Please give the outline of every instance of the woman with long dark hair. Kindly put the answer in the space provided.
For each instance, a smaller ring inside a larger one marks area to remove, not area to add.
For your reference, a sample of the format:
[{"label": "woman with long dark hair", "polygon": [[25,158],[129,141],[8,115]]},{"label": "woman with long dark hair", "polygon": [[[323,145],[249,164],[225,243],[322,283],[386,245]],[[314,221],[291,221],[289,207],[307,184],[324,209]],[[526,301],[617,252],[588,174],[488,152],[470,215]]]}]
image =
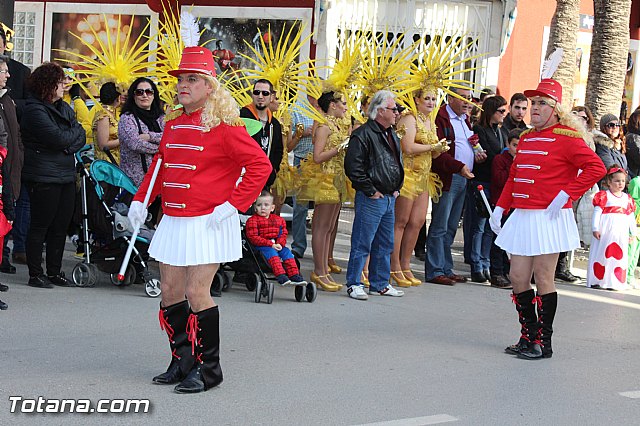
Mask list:
[{"label": "woman with long dark hair", "polygon": [[510,288],[510,284],[502,275],[490,273],[490,254],[493,235],[486,216],[480,215],[477,208],[485,205],[478,203],[478,185],[482,185],[487,198],[490,199],[491,168],[494,157],[500,154],[507,144],[508,140],[508,132],[501,126],[508,110],[506,99],[501,96],[497,95],[485,98],[478,123],[473,127],[473,131],[479,138],[479,143],[487,155],[487,159],[483,162],[474,164],[475,177],[467,187],[467,196],[464,216],[465,230],[470,229],[470,246],[469,257],[471,268],[471,279],[475,282],[484,282],[491,280],[492,286],[502,288]]},{"label": "woman with long dark hair", "polygon": [[157,87],[153,81],[145,77],[139,77],[129,86],[127,99],[122,108],[118,128],[118,137],[120,141],[120,168],[139,186],[143,178],[150,165],[154,154],[157,153],[164,128],[164,114]]},{"label": "woman with long dark hair", "polygon": [[[62,259],[67,230],[73,214],[75,191],[75,166],[74,153],[85,145],[86,134],[69,105],[63,101],[64,89],[64,71],[58,64],[49,62],[43,64],[34,70],[27,82],[31,96],[26,101],[21,118],[21,133],[25,151],[22,179],[29,193],[31,213],[31,220],[27,238],[26,255],[30,278],[28,285],[41,288],[52,288],[53,284],[61,286],[74,286],[61,270]],[[42,248],[46,241],[46,276],[42,267]]]}]

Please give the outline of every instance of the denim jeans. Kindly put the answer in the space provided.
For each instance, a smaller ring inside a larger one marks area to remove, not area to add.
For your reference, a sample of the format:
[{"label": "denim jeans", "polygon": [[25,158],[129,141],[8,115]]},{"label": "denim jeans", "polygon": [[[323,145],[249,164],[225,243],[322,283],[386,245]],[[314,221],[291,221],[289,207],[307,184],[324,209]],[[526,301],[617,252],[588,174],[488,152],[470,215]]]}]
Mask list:
[{"label": "denim jeans", "polygon": [[370,291],[380,291],[387,287],[390,277],[390,256],[393,250],[395,213],[395,196],[387,195],[379,199],[372,199],[368,197],[361,191],[357,191],[355,197],[355,211],[351,239],[351,247],[346,276],[347,286],[362,285],[361,278],[366,260],[370,255],[369,271]]},{"label": "denim jeans", "polygon": [[271,247],[258,246],[254,248],[261,253],[264,257],[267,260],[273,257],[280,257],[282,261],[290,259],[294,257],[291,252],[287,247],[283,247],[279,252]]},{"label": "denim jeans", "polygon": [[25,184],[22,182],[20,194],[16,202],[15,213],[15,219],[12,230],[13,242],[13,253],[26,253],[26,242],[30,224],[31,217],[30,212],[31,212],[29,194]]},{"label": "denim jeans", "polygon": [[[308,213],[309,205],[308,201],[302,201],[300,205],[297,202],[296,197],[293,197],[293,213],[291,229],[292,242],[291,246],[291,250],[303,257],[307,247],[306,225],[306,221]],[[301,158],[297,157],[294,157],[294,166],[299,167]]]},{"label": "denim jeans", "polygon": [[443,191],[442,195],[437,203],[433,203],[430,226],[428,231],[426,247],[425,272],[426,279],[429,280],[441,275],[449,276],[453,274],[453,261],[451,251],[451,247],[456,234],[464,203],[467,183],[465,178],[457,174],[453,174],[451,186],[449,191]]},{"label": "denim jeans", "polygon": [[488,200],[490,198],[489,187],[489,183],[472,180],[467,187],[466,198],[466,204],[464,210],[464,232],[465,250],[466,244],[470,244],[469,251],[469,259],[472,273],[481,273],[485,270],[490,270],[490,258],[491,246],[494,234],[491,229],[487,218],[480,217],[477,213],[474,194],[478,185],[483,185],[485,194]]}]

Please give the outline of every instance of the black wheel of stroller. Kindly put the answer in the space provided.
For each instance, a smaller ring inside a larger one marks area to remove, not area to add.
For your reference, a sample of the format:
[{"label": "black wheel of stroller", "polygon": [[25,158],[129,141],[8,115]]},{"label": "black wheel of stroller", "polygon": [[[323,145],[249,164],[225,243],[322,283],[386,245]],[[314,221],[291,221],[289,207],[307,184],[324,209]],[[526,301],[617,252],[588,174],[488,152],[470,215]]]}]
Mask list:
[{"label": "black wheel of stroller", "polygon": [[97,281],[98,275],[98,271],[97,267],[93,264],[81,262],[76,264],[72,271],[72,279],[76,286],[81,287],[94,287]]},{"label": "black wheel of stroller", "polygon": [[120,286],[128,286],[134,283],[136,276],[136,271],[133,265],[129,264],[125,272],[125,276],[123,281],[118,280],[118,273],[110,274],[110,280],[113,285]]},{"label": "black wheel of stroller", "polygon": [[275,287],[274,283],[270,281],[268,281],[267,284],[267,292],[268,290],[267,297],[267,302],[268,304],[272,304],[274,295],[274,291]]},{"label": "black wheel of stroller", "polygon": [[306,288],[306,286],[302,285],[298,285],[297,287],[296,285],[294,292],[295,296],[295,300],[298,302],[302,302],[305,298]]},{"label": "black wheel of stroller", "polygon": [[312,303],[316,300],[317,295],[317,291],[316,284],[312,282],[311,282],[306,285],[306,296],[307,302]]},{"label": "black wheel of stroller", "polygon": [[255,274],[255,303],[260,303],[262,296],[263,288],[263,284],[259,276],[260,275]]},{"label": "black wheel of stroller", "polygon": [[145,291],[148,296],[153,298],[157,297],[161,295],[161,281],[155,278],[152,278],[146,282],[145,285]]}]

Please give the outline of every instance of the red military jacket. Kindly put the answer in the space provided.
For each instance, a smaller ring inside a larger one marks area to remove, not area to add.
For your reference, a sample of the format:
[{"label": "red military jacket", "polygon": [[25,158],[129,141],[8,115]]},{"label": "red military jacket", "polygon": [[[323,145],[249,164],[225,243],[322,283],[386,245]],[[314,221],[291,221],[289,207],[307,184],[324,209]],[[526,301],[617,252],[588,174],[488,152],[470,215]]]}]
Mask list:
[{"label": "red military jacket", "polygon": [[516,156],[510,169],[509,176],[497,204],[508,212],[510,208],[535,209],[546,209],[561,190],[569,195],[569,199],[563,208],[571,207],[571,201],[576,200],[604,176],[606,171],[601,160],[586,144],[578,132],[566,126],[558,124],[539,131],[527,131],[521,136]]},{"label": "red military jacket", "polygon": [[[222,123],[208,131],[201,125],[201,115],[199,110],[191,114],[183,113],[176,118],[167,122],[159,149],[134,198],[137,201],[143,201],[149,186],[151,177],[158,159],[162,158],[161,169],[151,193],[151,201],[161,194],[163,212],[171,216],[190,217],[203,215],[211,213],[215,207],[227,201],[240,211],[246,211],[259,194],[271,172],[271,164],[262,150],[248,134],[243,124],[232,126]],[[240,183],[236,184],[242,173],[244,167],[245,172]]]}]

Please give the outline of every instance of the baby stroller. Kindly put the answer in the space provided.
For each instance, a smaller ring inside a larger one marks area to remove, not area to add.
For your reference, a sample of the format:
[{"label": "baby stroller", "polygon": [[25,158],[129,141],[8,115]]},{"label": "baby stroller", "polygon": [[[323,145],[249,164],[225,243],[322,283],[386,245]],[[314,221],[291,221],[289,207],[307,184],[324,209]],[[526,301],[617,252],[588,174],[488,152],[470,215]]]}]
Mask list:
[{"label": "baby stroller", "polygon": [[[133,283],[145,283],[145,293],[152,298],[161,295],[160,280],[152,277],[146,263],[148,259],[148,247],[154,232],[143,225],[134,245],[133,254],[126,269],[125,277],[122,282],[118,280],[117,276],[125,255],[133,229],[127,217],[128,207],[137,189],[129,177],[114,164],[101,160],[92,160],[87,153],[91,147],[87,146],[76,154],[78,170],[81,176],[82,228],[85,259],[77,264],[72,271],[72,279],[78,287],[93,287],[97,281],[99,270],[110,274],[111,282],[115,285],[129,285]],[[87,181],[93,185],[94,191],[87,190]]]},{"label": "baby stroller", "polygon": [[[274,281],[275,277],[266,261],[261,253],[252,246],[246,237],[245,230],[245,223],[249,216],[240,215],[242,243],[242,257],[238,260],[221,265],[219,270],[214,279],[212,290],[217,286],[221,289],[225,290],[231,287],[232,281],[227,274],[228,271],[232,271],[241,276],[248,291],[254,291],[254,297],[255,303],[259,303],[263,298],[268,304],[272,304],[275,288]],[[310,303],[315,302],[317,295],[317,289],[315,283],[310,282],[303,285],[295,285],[294,290],[295,300],[299,302],[305,300]]]}]

